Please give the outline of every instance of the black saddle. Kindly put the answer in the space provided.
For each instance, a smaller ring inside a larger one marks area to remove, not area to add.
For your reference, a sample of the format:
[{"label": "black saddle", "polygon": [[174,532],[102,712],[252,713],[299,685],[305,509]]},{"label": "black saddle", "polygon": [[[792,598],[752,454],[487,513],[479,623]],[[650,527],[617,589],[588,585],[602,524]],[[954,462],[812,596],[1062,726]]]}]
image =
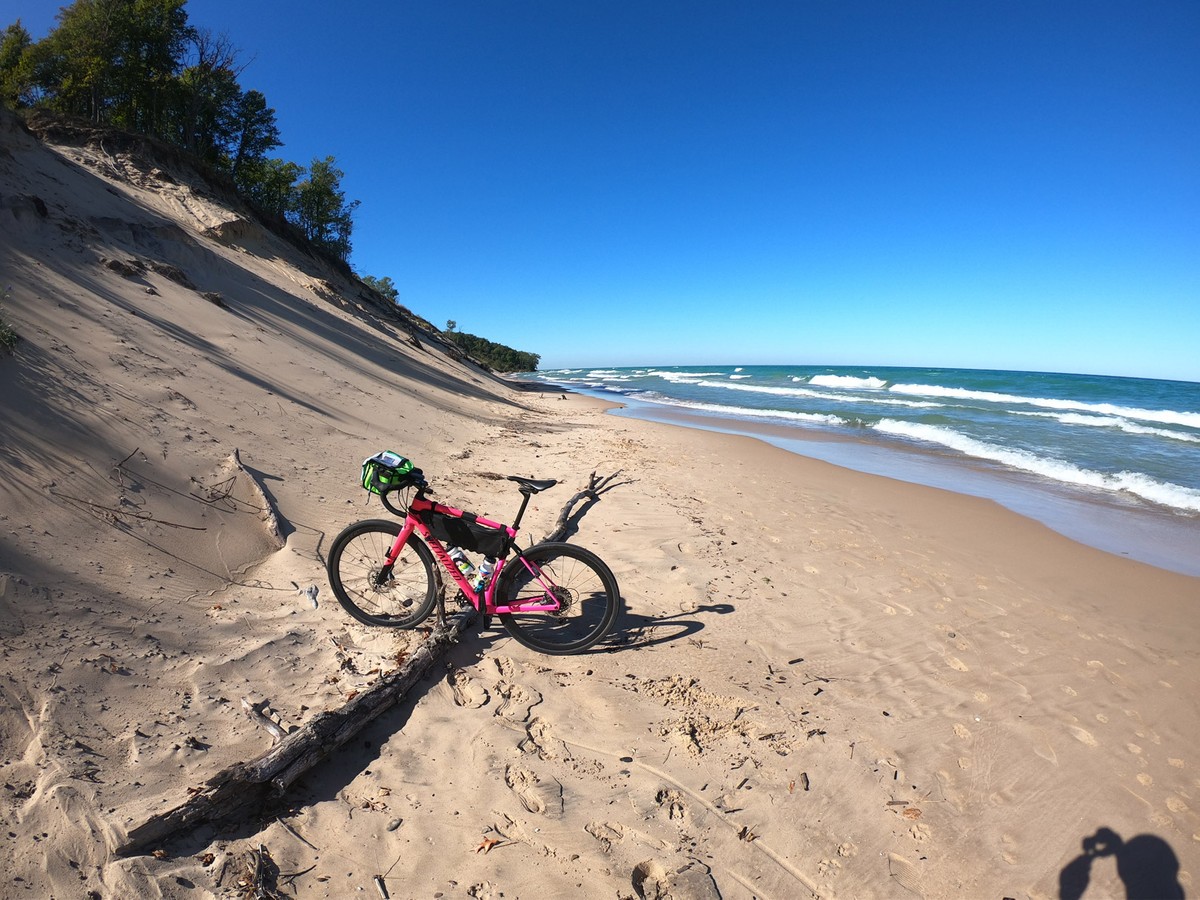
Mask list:
[{"label": "black saddle", "polygon": [[515,482],[519,485],[520,492],[527,494],[534,494],[550,488],[559,483],[556,479],[538,480],[516,476],[508,476],[507,480]]}]

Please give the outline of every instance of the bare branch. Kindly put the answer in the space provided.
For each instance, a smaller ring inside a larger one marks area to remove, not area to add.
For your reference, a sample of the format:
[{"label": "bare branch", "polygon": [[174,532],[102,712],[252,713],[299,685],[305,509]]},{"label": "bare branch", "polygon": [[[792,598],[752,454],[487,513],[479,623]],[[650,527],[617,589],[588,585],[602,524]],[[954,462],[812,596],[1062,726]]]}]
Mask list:
[{"label": "bare branch", "polygon": [[[570,498],[561,510],[554,529],[543,538],[543,542],[561,541],[575,530],[576,525],[591,504],[597,502],[601,495],[614,488],[632,482],[628,480],[614,483],[614,479],[621,475],[623,470],[619,470],[602,478],[598,478],[595,471],[591,473],[587,486]],[[588,502],[572,517],[575,506],[583,500]]]}]

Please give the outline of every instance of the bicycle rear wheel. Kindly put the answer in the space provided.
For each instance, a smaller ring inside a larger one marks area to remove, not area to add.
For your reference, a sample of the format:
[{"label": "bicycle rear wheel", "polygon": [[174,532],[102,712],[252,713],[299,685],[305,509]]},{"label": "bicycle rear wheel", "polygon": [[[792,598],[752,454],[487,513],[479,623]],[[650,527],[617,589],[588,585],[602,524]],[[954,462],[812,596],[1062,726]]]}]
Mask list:
[{"label": "bicycle rear wheel", "polygon": [[437,583],[431,551],[415,535],[409,539],[393,566],[386,566],[386,557],[401,529],[401,523],[385,520],[366,520],[347,527],[333,541],[328,558],[327,571],[331,587],[340,604],[357,620],[367,625],[402,628],[410,628],[420,623],[430,614],[437,596]]},{"label": "bicycle rear wheel", "polygon": [[[518,612],[502,614],[498,617],[515,640],[536,651],[552,655],[578,653],[588,649],[604,638],[614,623],[620,608],[620,596],[615,577],[602,560],[587,549],[565,543],[546,543],[536,545],[508,562],[497,586],[496,605],[544,602],[548,591],[558,599],[562,609],[556,612]],[[534,571],[521,562],[523,558]]]}]

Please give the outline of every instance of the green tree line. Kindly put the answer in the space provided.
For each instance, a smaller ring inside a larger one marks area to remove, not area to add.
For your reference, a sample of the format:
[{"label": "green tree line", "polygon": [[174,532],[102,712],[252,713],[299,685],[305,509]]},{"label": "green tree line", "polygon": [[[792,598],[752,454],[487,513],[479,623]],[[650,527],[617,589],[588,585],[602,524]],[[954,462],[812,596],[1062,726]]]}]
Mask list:
[{"label": "green tree line", "polygon": [[539,354],[516,350],[475,335],[456,330],[456,323],[451,320],[443,334],[450,340],[468,354],[491,369],[500,372],[531,372],[536,370],[540,359]]},{"label": "green tree line", "polygon": [[155,137],[190,152],[212,168],[229,176],[241,195],[269,215],[281,217],[298,227],[309,240],[347,262],[351,251],[352,215],[359,201],[347,202],[340,185],[343,175],[332,156],[313,160],[308,167],[267,155],[282,144],[275,113],[261,92],[243,88],[239,81],[243,68],[228,37],[189,25],[184,0],[77,0],[57,13],[57,27],[36,43],[18,19],[0,34],[0,101],[14,108],[40,107],[105,125]]}]

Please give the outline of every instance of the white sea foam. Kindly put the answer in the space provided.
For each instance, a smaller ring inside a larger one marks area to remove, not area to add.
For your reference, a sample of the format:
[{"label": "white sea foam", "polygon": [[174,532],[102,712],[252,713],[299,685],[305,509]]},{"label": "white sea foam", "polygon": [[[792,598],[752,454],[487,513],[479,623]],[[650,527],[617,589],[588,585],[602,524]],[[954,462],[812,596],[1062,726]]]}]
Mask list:
[{"label": "white sea foam", "polygon": [[644,373],[649,377],[659,377],[667,381],[674,383],[695,383],[695,380],[708,377],[716,377],[726,374],[722,372],[701,372],[697,373],[689,372],[678,372],[655,370]]},{"label": "white sea foam", "polygon": [[666,405],[716,413],[735,418],[751,417],[758,418],[775,419],[824,425],[847,426],[852,424],[850,420],[834,415],[763,409],[748,408],[666,398],[648,391],[638,398]]},{"label": "white sea foam", "polygon": [[701,386],[793,397],[818,398],[822,400],[850,403],[867,403],[900,406],[911,408],[934,408],[944,405],[936,402],[903,400],[894,398],[853,396],[836,394],[799,387],[781,387],[758,384],[754,385],[712,381],[701,381],[696,383]]},{"label": "white sea foam", "polygon": [[606,382],[613,381],[629,381],[636,377],[635,373],[621,372],[613,370],[601,370],[589,371],[584,377],[599,379]]},{"label": "white sea foam", "polygon": [[1004,447],[974,439],[948,428],[888,419],[884,419],[872,426],[880,432],[937,444],[973,457],[997,462],[1015,469],[1069,484],[1116,492],[1126,492],[1170,508],[1200,513],[1200,491],[1169,483],[1161,482],[1140,473],[1124,471],[1109,475],[1076,466],[1064,461]]},{"label": "white sea foam", "polygon": [[1062,424],[1079,426],[1115,428],[1130,434],[1151,435],[1192,443],[1200,443],[1200,436],[1174,430],[1140,425],[1117,416],[1098,416],[1075,413],[1060,413],[1024,412],[1016,411],[1017,415],[1054,419]]},{"label": "white sea foam", "polygon": [[885,387],[887,381],[874,377],[868,377],[864,378],[851,376],[831,375],[816,375],[809,380],[809,384],[819,386],[846,389],[879,389]]},{"label": "white sea foam", "polygon": [[783,396],[802,397],[818,397],[823,395],[815,391],[801,388],[778,387],[765,385],[750,385],[726,382],[710,381],[706,380],[699,382],[701,386],[768,394]]},{"label": "white sea foam", "polygon": [[1056,410],[1086,412],[1195,428],[1200,428],[1200,413],[1170,410],[1151,410],[1119,406],[1111,403],[1091,403],[1053,398],[1024,397],[1008,394],[932,385],[910,384],[895,384],[889,390],[896,393],[1010,404],[1018,404]]},{"label": "white sea foam", "polygon": [[736,380],[744,379],[748,379],[754,376],[749,375],[737,374],[731,374],[729,377]]}]

